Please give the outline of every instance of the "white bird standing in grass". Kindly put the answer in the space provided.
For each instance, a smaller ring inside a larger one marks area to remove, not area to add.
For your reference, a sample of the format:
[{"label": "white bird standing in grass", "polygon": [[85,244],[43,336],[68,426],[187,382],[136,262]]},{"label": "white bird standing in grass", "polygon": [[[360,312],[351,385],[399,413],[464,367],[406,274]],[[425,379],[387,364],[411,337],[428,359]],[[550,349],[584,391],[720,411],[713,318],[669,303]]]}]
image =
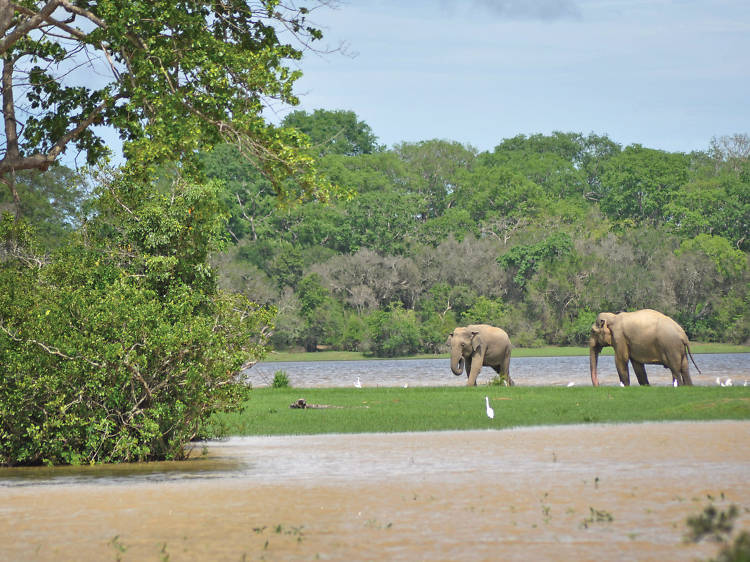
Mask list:
[{"label": "white bird standing in grass", "polygon": [[354,385],[357,388],[362,388],[362,385],[359,377],[357,377],[357,379]]},{"label": "white bird standing in grass", "polygon": [[571,387],[575,385],[575,382],[572,381],[567,384],[567,387]]},{"label": "white bird standing in grass", "polygon": [[486,410],[487,416],[491,419],[495,418],[494,417],[494,411],[490,405],[489,400],[487,396],[485,396],[486,404]]},{"label": "white bird standing in grass", "polygon": [[673,387],[677,387],[678,386],[678,382],[677,379],[674,379],[673,382]]}]

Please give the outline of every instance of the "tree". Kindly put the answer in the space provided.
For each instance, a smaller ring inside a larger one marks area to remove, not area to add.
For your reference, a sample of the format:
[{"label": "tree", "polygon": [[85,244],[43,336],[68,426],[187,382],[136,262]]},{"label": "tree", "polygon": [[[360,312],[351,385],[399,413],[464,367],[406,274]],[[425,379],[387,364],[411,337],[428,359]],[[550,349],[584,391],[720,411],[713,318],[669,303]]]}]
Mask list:
[{"label": "tree", "polygon": [[354,156],[376,152],[382,148],[377,143],[377,138],[372,131],[369,125],[359,120],[353,111],[316,109],[312,114],[302,111],[295,111],[286,116],[282,121],[283,125],[296,128],[309,136],[313,144],[313,149],[318,155],[335,154]]},{"label": "tree", "polygon": [[418,209],[417,217],[423,222],[442,215],[445,211],[449,197],[456,188],[460,171],[470,169],[474,162],[476,151],[472,147],[464,146],[459,143],[440,140],[431,140],[417,143],[402,143],[396,146],[394,150],[405,163],[407,168],[414,174],[405,187],[410,192],[418,193],[423,204],[423,208]]},{"label": "tree", "polygon": [[182,458],[191,439],[213,435],[204,426],[214,411],[240,409],[249,394],[239,374],[244,365],[258,360],[264,353],[273,311],[254,304],[245,297],[217,290],[215,273],[207,264],[208,252],[219,247],[224,225],[216,185],[177,181],[165,195],[123,173],[104,185],[93,203],[94,211],[77,236],[57,251],[40,256],[23,222],[6,214],[0,226],[3,253],[0,262],[0,432],[0,464],[80,463]]},{"label": "tree", "polygon": [[[45,172],[33,170],[21,171],[16,174],[15,186],[20,199],[20,211],[36,228],[42,244],[45,248],[58,247],[73,232],[86,191],[80,176],[66,166],[56,166]],[[10,211],[14,210],[14,202],[9,191],[1,190],[0,195],[0,210]]]},{"label": "tree", "polygon": [[599,196],[600,207],[605,214],[614,220],[630,220],[636,223],[647,222],[653,224],[659,224],[667,218],[665,209],[688,181],[690,158],[682,153],[668,153],[663,151],[645,148],[639,145],[628,146],[622,153],[609,159],[601,176],[601,192]]},{"label": "tree", "polygon": [[[15,2],[0,0],[0,54],[3,58],[2,89],[5,139],[0,164],[0,178],[9,188],[17,209],[21,206],[13,175],[20,170],[47,170],[69,146],[84,153],[89,164],[107,152],[105,140],[92,126],[112,126],[124,141],[125,157],[146,167],[163,160],[180,161],[183,169],[190,169],[199,150],[223,141],[231,142],[267,176],[281,195],[328,198],[330,186],[318,176],[311,157],[298,150],[307,146],[306,137],[293,129],[274,127],[264,121],[263,109],[272,99],[293,105],[299,102],[291,90],[300,73],[285,66],[286,61],[300,59],[303,48],[323,35],[305,22],[309,9],[282,4],[280,0],[187,0],[183,2],[140,0],[102,2],[94,0],[46,0]],[[296,47],[288,42],[298,40]]]}]

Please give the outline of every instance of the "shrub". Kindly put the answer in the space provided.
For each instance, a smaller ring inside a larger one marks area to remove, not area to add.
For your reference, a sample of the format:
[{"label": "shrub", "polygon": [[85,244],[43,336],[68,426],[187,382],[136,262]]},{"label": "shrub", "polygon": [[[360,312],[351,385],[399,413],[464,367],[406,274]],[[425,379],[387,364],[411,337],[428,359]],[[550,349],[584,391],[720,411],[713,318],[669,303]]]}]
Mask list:
[{"label": "shrub", "polygon": [[240,409],[250,390],[238,376],[244,364],[263,355],[273,312],[240,296],[217,291],[212,270],[205,261],[210,248],[214,246],[223,220],[216,204],[216,186],[186,184],[176,181],[169,195],[162,195],[121,178],[101,192],[95,202],[96,213],[79,239],[44,259],[36,258],[29,238],[7,216],[0,231],[6,250],[0,261],[0,417],[0,465],[108,462],[182,458],[185,444],[201,432],[202,425],[213,412]]},{"label": "shrub", "polygon": [[284,370],[279,370],[274,373],[274,378],[272,384],[272,388],[286,388],[290,387],[290,382],[287,374]]}]

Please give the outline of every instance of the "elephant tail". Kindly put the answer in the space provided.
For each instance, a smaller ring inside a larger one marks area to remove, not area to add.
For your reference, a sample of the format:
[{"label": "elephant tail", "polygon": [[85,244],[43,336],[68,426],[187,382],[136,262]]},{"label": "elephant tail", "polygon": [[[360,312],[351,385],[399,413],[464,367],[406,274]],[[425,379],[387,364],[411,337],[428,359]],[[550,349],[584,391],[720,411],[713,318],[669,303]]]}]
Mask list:
[{"label": "elephant tail", "polygon": [[703,374],[702,373],[696,363],[693,356],[688,343],[685,343],[685,347],[688,354],[699,374]]}]

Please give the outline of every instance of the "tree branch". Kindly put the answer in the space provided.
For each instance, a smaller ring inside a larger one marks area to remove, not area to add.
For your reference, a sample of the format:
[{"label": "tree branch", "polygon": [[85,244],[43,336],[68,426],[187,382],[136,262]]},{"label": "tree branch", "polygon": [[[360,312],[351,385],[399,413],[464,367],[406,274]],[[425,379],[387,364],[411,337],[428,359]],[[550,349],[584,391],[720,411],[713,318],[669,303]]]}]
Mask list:
[{"label": "tree branch", "polygon": [[[36,28],[50,17],[55,10],[62,4],[62,0],[50,0],[42,9],[33,16],[24,21],[19,23],[12,32],[0,39],[0,55],[3,54],[12,47],[15,43],[28,34],[31,30]],[[21,11],[21,7],[13,3],[9,3],[9,8],[17,11]]]}]

